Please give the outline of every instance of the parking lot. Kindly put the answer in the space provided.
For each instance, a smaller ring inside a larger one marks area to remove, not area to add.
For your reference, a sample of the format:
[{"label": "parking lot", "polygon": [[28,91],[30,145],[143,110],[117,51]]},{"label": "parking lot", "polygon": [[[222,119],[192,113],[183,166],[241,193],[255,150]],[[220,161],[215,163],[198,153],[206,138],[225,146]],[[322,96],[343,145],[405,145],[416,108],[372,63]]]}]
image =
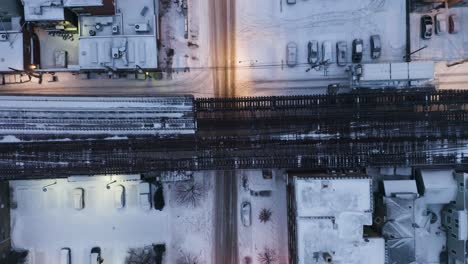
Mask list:
[{"label": "parking lot", "polygon": [[[341,40],[346,42],[348,51],[346,57],[346,62],[351,63],[351,44],[354,39],[362,39],[364,43],[363,63],[391,61],[395,62],[402,61],[405,54],[405,34],[406,30],[405,17],[405,0],[357,0],[351,5],[348,0],[326,1],[316,0],[298,1],[293,5],[289,5],[284,1],[259,0],[254,2],[246,0],[237,0],[236,49],[237,57],[236,62],[239,69],[237,77],[245,93],[249,93],[249,88],[271,87],[279,84],[278,88],[283,87],[317,86],[321,88],[334,81],[347,83],[345,67],[336,66],[336,43]],[[306,70],[311,67],[307,62],[307,45],[310,40],[318,40],[320,47],[324,41],[331,41],[334,61],[327,71]],[[382,43],[382,53],[380,59],[370,59],[370,35],[381,35]],[[297,64],[294,68],[286,66],[286,47],[288,42],[294,42],[298,45],[297,58]],[[274,80],[278,82],[273,83],[267,82]]]},{"label": "parking lot", "polygon": [[[212,205],[212,191],[206,188],[206,194],[197,208],[188,209],[173,200],[173,189],[170,183],[164,185],[166,205],[162,211],[146,207],[140,201],[141,184],[140,175],[114,176],[72,177],[65,179],[29,181],[11,181],[10,186],[13,191],[13,207],[11,211],[12,243],[15,248],[29,250],[29,264],[58,264],[60,260],[60,249],[70,247],[72,263],[89,264],[92,247],[100,247],[104,263],[123,263],[130,248],[140,248],[157,244],[166,244],[165,263],[174,263],[181,254],[194,254],[200,259],[204,259],[211,254],[211,244],[204,241],[211,241],[211,219],[208,215]],[[119,186],[123,186],[125,191],[124,205],[121,209],[115,193]],[[77,200],[75,196],[77,187],[83,189],[83,209],[77,210]],[[209,186],[210,177],[199,175],[194,177],[204,185]]]},{"label": "parking lot", "polygon": [[[456,8],[433,10],[423,13],[412,13],[410,17],[411,29],[411,48],[413,52],[420,48],[427,47],[411,56],[413,60],[425,60],[446,61],[462,59],[468,57],[468,29],[464,24],[468,16],[468,8],[464,7],[465,8]],[[428,15],[433,18],[434,27],[435,29],[435,18],[439,15],[445,15],[447,22],[444,28],[445,30],[440,34],[436,34],[434,28],[431,39],[423,39],[421,36],[421,17],[424,15]],[[449,34],[447,27],[448,27],[448,18],[452,15],[459,17],[460,31],[455,34]]]}]

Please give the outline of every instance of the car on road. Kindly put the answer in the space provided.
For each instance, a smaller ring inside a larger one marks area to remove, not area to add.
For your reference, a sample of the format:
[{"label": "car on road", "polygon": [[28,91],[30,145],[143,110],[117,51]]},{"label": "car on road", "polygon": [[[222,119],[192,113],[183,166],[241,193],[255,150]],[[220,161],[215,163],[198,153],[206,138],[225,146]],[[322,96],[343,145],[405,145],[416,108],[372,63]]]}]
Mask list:
[{"label": "car on road", "polygon": [[289,42],[287,45],[287,64],[289,67],[293,67],[297,65],[297,44],[293,42]]},{"label": "car on road", "polygon": [[151,208],[151,197],[150,184],[147,182],[141,182],[139,185],[139,197],[140,207],[145,210],[150,210]]},{"label": "car on road", "polygon": [[333,60],[332,56],[332,45],[330,41],[324,41],[322,44],[322,63],[325,64],[331,64]]},{"label": "car on road", "polygon": [[363,40],[361,39],[354,39],[352,43],[352,59],[353,63],[357,63],[361,62],[363,53],[363,48],[364,50],[363,44]]},{"label": "car on road", "polygon": [[84,189],[82,188],[75,188],[73,191],[73,200],[74,208],[77,210],[81,210],[83,209],[85,205],[84,200]]},{"label": "car on road", "polygon": [[271,190],[264,190],[258,191],[250,190],[251,197],[252,196],[269,197],[271,196]]},{"label": "car on road", "polygon": [[449,16],[449,33],[451,34],[455,34],[459,32],[460,26],[460,22],[459,17],[455,14],[453,14]]},{"label": "car on road", "polygon": [[445,14],[441,13],[436,15],[435,16],[435,32],[437,35],[441,35],[447,31],[447,17]]},{"label": "car on road", "polygon": [[347,45],[346,42],[342,41],[338,41],[336,45],[336,49],[337,55],[336,53],[337,59],[337,64],[340,66],[345,66],[346,64],[347,49]]},{"label": "car on road", "polygon": [[71,249],[69,248],[62,248],[60,251],[60,264],[71,264]]},{"label": "car on road", "polygon": [[124,186],[120,185],[118,185],[113,188],[114,196],[114,204],[116,209],[120,209],[124,207],[125,205],[125,190]]},{"label": "car on road", "polygon": [[91,249],[90,260],[90,264],[100,264],[104,262],[104,261],[101,256],[101,251],[100,247],[94,247]]},{"label": "car on road", "polygon": [[319,59],[319,46],[318,41],[309,41],[308,44],[308,63],[312,65],[314,65],[318,63]]},{"label": "car on road", "polygon": [[432,16],[428,15],[424,15],[422,16],[421,17],[421,37],[424,39],[431,39],[433,30],[433,21]]},{"label": "car on road", "polygon": [[371,57],[372,59],[376,59],[380,57],[381,55],[381,42],[380,35],[373,35],[370,37],[371,53]]},{"label": "car on road", "polygon": [[296,0],[287,0],[287,4],[296,4]]},{"label": "car on road", "polygon": [[241,220],[243,225],[247,227],[251,225],[251,206],[250,202],[243,202],[241,205]]}]

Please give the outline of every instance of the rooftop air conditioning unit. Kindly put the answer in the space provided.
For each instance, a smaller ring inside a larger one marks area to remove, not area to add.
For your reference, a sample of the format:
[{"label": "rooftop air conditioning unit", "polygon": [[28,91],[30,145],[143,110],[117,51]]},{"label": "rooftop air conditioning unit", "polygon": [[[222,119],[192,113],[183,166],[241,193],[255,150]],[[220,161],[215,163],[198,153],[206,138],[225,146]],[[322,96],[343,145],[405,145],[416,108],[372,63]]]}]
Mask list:
[{"label": "rooftop air conditioning unit", "polygon": [[7,41],[8,39],[8,34],[4,33],[1,33],[0,36],[0,41]]},{"label": "rooftop air conditioning unit", "polygon": [[113,25],[112,28],[112,34],[119,34],[119,26],[117,25]]},{"label": "rooftop air conditioning unit", "polygon": [[134,28],[136,32],[148,32],[149,30],[149,25],[146,23],[138,23],[134,25]]}]

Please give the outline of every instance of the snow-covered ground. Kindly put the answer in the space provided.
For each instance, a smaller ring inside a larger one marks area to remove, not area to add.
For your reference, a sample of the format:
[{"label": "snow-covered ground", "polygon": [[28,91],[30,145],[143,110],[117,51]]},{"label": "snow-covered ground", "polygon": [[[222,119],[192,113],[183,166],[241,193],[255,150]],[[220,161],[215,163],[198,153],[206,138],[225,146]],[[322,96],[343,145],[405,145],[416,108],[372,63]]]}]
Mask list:
[{"label": "snow-covered ground", "polygon": [[[348,48],[347,60],[351,63],[352,40],[359,38],[363,39],[364,43],[363,63],[393,61],[402,61],[405,53],[405,0],[358,0],[351,2],[347,0],[325,1],[317,0],[299,1],[294,5],[289,5],[283,0],[259,0],[255,1],[243,0],[237,0],[236,37],[237,90],[239,95],[251,95],[313,93],[318,92],[317,88],[326,86],[331,83],[339,83],[348,84],[345,68],[336,66],[336,61],[329,67],[327,72],[313,70],[306,72],[309,67],[307,63],[307,43],[311,40],[317,40],[321,46],[323,41],[332,41],[333,58],[336,58],[335,45],[337,41],[346,41]],[[293,68],[286,67],[286,44],[291,41],[298,44],[298,65]],[[382,40],[382,56],[377,60],[371,60],[370,55],[370,35],[379,34]]]},{"label": "snow-covered ground", "polygon": [[[13,190],[13,199],[15,206],[11,211],[12,243],[15,248],[22,248],[30,250],[31,264],[58,264],[60,248],[67,247],[71,249],[72,263],[88,263],[91,247],[100,246],[105,263],[123,263],[129,249],[160,243],[166,243],[166,253],[164,263],[174,263],[178,258],[189,254],[195,256],[204,263],[210,263],[211,247],[213,194],[212,173],[196,173],[193,180],[203,187],[203,195],[198,206],[181,205],[175,198],[175,183],[164,183],[166,205],[162,212],[154,209],[144,210],[139,203],[139,175],[119,176],[73,177],[66,179],[55,179],[31,181],[11,181],[10,185]],[[116,209],[114,205],[114,187],[120,185],[125,186],[126,202],[124,209]],[[85,192],[85,208],[79,211],[74,209],[72,191],[76,188],[83,188]],[[110,189],[106,189],[106,184],[117,179]],[[44,186],[55,182],[57,183],[47,187],[46,193],[42,190]]]},{"label": "snow-covered ground", "polygon": [[[468,19],[468,7],[457,8],[434,10],[428,13],[412,13],[410,17],[411,33],[411,49],[414,51],[427,45],[428,47],[412,55],[412,60],[426,60],[445,61],[456,60],[464,58],[468,55],[468,27],[466,27],[466,22]],[[460,20],[460,31],[456,34],[450,34],[446,32],[440,35],[433,33],[431,39],[427,40],[421,38],[421,15],[431,15],[435,19],[436,14],[441,14],[447,16],[447,27],[448,25],[448,17],[453,14],[457,15]]]},{"label": "snow-covered ground", "polygon": [[[251,202],[251,213],[252,225],[247,227],[243,225],[239,214],[238,226],[239,252],[239,259],[243,264],[245,257],[250,257],[253,264],[260,263],[258,259],[258,255],[264,252],[266,247],[274,251],[276,259],[274,263],[283,264],[288,263],[288,245],[287,212],[286,185],[284,173],[279,170],[273,170],[273,179],[263,179],[261,170],[246,170],[244,171],[238,171],[239,183],[239,187],[238,203],[239,207],[244,202]],[[263,208],[272,210],[271,220],[265,223],[260,222],[259,217],[260,212]],[[250,190],[256,191],[267,190],[271,191],[271,197],[251,196]],[[242,177],[248,179],[248,190],[242,186]]]}]

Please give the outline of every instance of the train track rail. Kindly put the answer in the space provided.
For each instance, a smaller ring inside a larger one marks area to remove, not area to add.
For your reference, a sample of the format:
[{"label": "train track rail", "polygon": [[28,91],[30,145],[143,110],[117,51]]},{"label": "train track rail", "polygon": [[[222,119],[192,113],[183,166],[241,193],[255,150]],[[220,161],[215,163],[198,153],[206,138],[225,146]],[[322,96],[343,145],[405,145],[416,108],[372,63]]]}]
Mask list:
[{"label": "train track rail", "polygon": [[[412,166],[435,165],[465,166],[468,162],[468,91],[404,91],[356,93],[333,96],[303,96],[214,99],[196,99],[194,111],[196,134],[156,136],[129,135],[127,140],[102,140],[101,136],[93,140],[87,140],[78,134],[87,127],[72,127],[76,133],[70,136],[71,141],[55,141],[4,143],[0,149],[0,179],[50,177],[64,177],[71,174],[142,173],[150,171],[225,169],[281,168],[290,169],[360,169],[369,166]],[[99,125],[99,121],[88,113],[82,116],[51,120],[50,124],[61,123],[79,124],[87,120],[94,125]],[[123,119],[109,117],[103,120],[104,126],[116,127],[134,124]],[[24,139],[45,139],[50,135],[46,129],[35,135],[25,135]],[[14,118],[4,123],[5,128],[24,129]],[[40,113],[31,118],[41,123],[49,120]],[[137,123],[158,120],[136,117]],[[174,123],[186,122],[182,119]],[[104,128],[95,127],[97,131]]]}]

